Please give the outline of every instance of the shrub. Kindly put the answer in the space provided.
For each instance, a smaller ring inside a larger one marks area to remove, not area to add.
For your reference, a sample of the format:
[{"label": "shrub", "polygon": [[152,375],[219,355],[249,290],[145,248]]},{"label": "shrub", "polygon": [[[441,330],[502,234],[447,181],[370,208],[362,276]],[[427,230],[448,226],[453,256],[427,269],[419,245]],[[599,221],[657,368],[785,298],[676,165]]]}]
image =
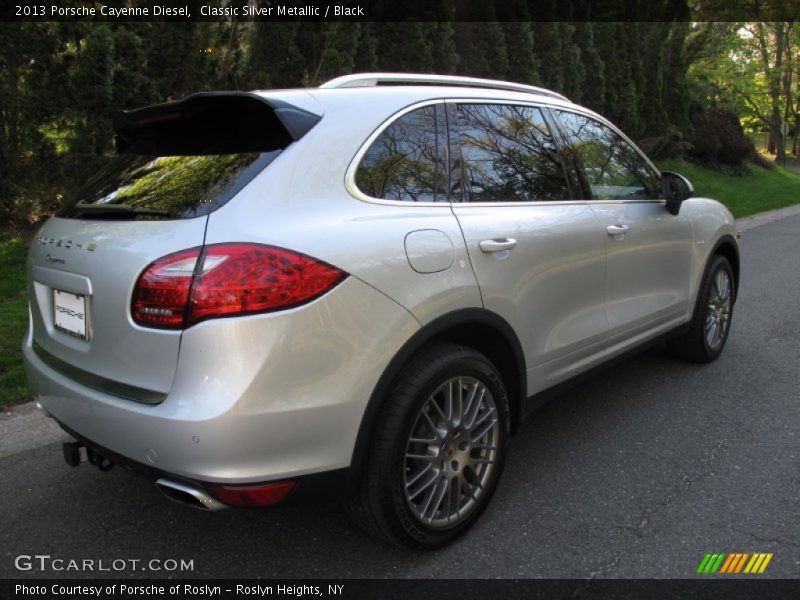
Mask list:
[{"label": "shrub", "polygon": [[754,146],[745,135],[737,115],[730,111],[719,108],[713,108],[705,110],[695,110],[691,116],[693,131],[689,141],[691,145],[690,156],[699,163],[719,166],[738,167],[743,166],[746,160],[754,160],[756,153]]}]

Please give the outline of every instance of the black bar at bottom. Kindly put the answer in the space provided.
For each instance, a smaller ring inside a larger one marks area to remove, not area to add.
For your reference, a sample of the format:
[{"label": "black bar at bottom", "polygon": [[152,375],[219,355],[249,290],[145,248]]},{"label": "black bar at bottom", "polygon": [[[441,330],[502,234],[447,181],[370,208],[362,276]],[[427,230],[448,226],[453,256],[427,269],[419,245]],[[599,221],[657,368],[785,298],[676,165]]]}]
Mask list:
[{"label": "black bar at bottom", "polygon": [[364,599],[401,600],[437,600],[478,598],[482,600],[497,598],[508,600],[623,598],[655,600],[722,598],[732,600],[757,598],[761,600],[800,598],[800,579],[760,579],[751,575],[746,579],[700,576],[696,579],[666,580],[556,580],[534,579],[508,580],[479,579],[325,580],[280,580],[190,579],[172,580],[90,579],[17,579],[0,581],[0,598],[12,600],[56,598],[62,600],[128,598],[200,599],[312,598],[358,600]]}]

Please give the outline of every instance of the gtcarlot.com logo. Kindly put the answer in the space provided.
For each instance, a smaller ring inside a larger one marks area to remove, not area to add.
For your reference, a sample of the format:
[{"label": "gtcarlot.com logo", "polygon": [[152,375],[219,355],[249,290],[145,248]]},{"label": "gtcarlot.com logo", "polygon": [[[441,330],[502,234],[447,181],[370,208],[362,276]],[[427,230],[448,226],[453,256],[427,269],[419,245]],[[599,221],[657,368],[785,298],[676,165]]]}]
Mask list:
[{"label": "gtcarlot.com logo", "polygon": [[735,553],[707,553],[697,568],[696,573],[701,574],[759,574],[764,573],[765,569],[772,559],[774,553],[757,553],[737,552]]},{"label": "gtcarlot.com logo", "polygon": [[119,572],[130,571],[179,572],[194,571],[194,559],[155,558],[151,559],[127,558],[101,559],[91,558],[64,558],[41,554],[33,555],[23,555],[15,556],[14,563],[15,568],[20,571],[89,572]]}]

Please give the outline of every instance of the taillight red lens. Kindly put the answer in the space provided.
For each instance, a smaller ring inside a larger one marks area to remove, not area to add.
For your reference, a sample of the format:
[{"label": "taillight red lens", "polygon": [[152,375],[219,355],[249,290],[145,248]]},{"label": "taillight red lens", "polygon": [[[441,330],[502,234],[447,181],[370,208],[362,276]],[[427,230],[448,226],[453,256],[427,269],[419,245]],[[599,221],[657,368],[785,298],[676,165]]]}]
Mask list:
[{"label": "taillight red lens", "polygon": [[248,507],[269,506],[276,504],[285,498],[294,488],[296,484],[290,481],[251,486],[211,486],[208,491],[218,499],[228,505]]},{"label": "taillight red lens", "polygon": [[193,249],[167,256],[154,262],[143,272],[134,294],[133,317],[137,323],[154,327],[169,328],[183,328],[206,319],[279,310],[301,305],[323,294],[344,279],[345,273],[327,264],[302,254],[270,246],[251,244],[219,244],[205,247],[201,253],[200,249]]},{"label": "taillight red lens", "polygon": [[165,256],[149,265],[139,278],[133,298],[132,314],[134,321],[140,324],[154,327],[176,329],[183,328],[186,320],[186,310],[189,303],[190,291],[196,264],[201,252],[200,247]]}]

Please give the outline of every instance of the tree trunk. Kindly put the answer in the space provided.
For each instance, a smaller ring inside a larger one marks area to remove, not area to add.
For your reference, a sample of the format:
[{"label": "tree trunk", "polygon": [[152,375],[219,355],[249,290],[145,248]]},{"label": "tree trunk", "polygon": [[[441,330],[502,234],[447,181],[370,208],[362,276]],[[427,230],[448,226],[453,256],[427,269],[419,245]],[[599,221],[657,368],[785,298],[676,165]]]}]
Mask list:
[{"label": "tree trunk", "polygon": [[782,131],[781,132],[782,118],[780,107],[781,85],[784,57],[784,49],[785,45],[784,36],[784,22],[774,23],[776,60],[775,63],[775,72],[770,84],[770,93],[772,101],[771,114],[771,127],[775,135],[776,149],[776,161],[780,162],[785,160],[785,144]]},{"label": "tree trunk", "polygon": [[[785,60],[785,64],[782,75],[782,82],[783,92],[785,99],[783,122],[790,125],[791,129],[791,134],[794,139],[794,143],[792,147],[792,153],[796,154],[795,148],[797,136],[796,127],[796,120],[793,113],[794,98],[793,95],[793,85],[795,65],[792,44],[792,27],[793,23],[789,22],[786,26],[784,41]],[[784,149],[788,140],[788,139],[784,141]],[[789,132],[786,133],[788,138]]]}]

